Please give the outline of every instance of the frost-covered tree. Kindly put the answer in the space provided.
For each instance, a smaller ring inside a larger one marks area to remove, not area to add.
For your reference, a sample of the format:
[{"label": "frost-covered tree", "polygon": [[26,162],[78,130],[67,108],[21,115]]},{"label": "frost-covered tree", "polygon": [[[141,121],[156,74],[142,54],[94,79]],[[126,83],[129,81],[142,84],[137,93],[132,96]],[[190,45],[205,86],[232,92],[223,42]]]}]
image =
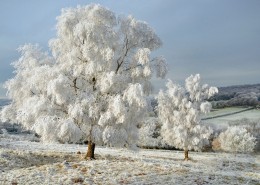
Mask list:
[{"label": "frost-covered tree", "polygon": [[158,97],[158,106],[159,118],[162,123],[162,127],[161,134],[164,140],[170,145],[185,151],[185,160],[188,160],[188,150],[201,150],[204,145],[208,143],[208,139],[212,132],[212,130],[200,124],[201,122],[201,114],[209,112],[211,108],[211,104],[209,102],[205,101],[219,91],[216,87],[209,87],[207,84],[201,85],[201,79],[199,74],[194,76],[192,75],[186,79],[185,88],[178,85],[169,80],[166,85],[168,89],[164,92],[160,90]]},{"label": "frost-covered tree", "polygon": [[164,143],[160,135],[161,125],[157,117],[149,117],[142,123],[141,123],[139,131],[139,135],[138,146],[148,148],[160,148],[165,147]]},{"label": "frost-covered tree", "polygon": [[20,123],[26,127],[36,131],[44,140],[51,141],[75,142],[84,136],[88,142],[88,150],[86,158],[94,158],[95,143],[113,146],[124,146],[128,147],[135,146],[138,138],[137,124],[145,117],[147,106],[146,95],[150,94],[151,88],[150,79],[155,72],[157,77],[164,77],[167,71],[165,60],[161,57],[151,58],[151,52],[161,46],[161,41],[149,25],[130,16],[117,16],[111,11],[99,5],[94,4],[82,7],[63,9],[61,14],[57,19],[57,37],[49,42],[51,54],[42,52],[36,45],[26,45],[20,49],[22,57],[14,63],[16,76],[7,82],[8,95],[12,100],[12,104],[4,108],[1,114],[2,119]]},{"label": "frost-covered tree", "polygon": [[256,144],[256,138],[244,128],[240,126],[229,126],[227,130],[223,132],[219,135],[218,140],[220,144],[220,148],[225,151],[232,152],[251,152],[253,151]]}]

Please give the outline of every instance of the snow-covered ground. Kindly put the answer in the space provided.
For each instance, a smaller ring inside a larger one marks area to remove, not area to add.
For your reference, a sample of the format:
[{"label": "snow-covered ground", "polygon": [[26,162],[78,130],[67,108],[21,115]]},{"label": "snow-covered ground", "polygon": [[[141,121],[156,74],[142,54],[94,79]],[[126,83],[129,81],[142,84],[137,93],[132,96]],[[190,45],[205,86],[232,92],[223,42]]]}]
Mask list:
[{"label": "snow-covered ground", "polygon": [[83,145],[65,144],[44,144],[37,142],[30,142],[34,139],[32,135],[23,137],[16,135],[0,134],[0,184],[56,184],[118,184],[195,184],[199,185],[206,184],[214,184],[218,185],[223,184],[259,184],[260,180],[260,159],[259,155],[218,153],[202,153],[190,152],[191,161],[183,161],[183,152],[179,151],[153,150],[148,150],[130,151],[126,149],[122,149],[98,147],[96,149],[96,160],[90,161],[82,160],[87,147]]},{"label": "snow-covered ground", "polygon": [[[247,111],[238,113],[238,114],[229,115],[227,116],[221,117],[205,120],[202,121],[211,125],[216,125],[225,127],[232,121],[243,119],[245,118],[253,121],[260,120],[260,109],[254,109]],[[213,117],[221,115],[223,115],[240,111],[247,109],[245,108],[236,107],[233,107],[229,108],[217,109],[204,116],[204,118]]]}]

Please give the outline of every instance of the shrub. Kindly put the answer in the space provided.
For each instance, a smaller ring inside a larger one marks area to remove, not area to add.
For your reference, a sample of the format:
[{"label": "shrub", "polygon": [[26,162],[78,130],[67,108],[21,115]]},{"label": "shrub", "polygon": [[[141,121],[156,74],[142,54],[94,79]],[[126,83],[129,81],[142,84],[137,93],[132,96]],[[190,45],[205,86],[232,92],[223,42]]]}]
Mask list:
[{"label": "shrub", "polygon": [[219,144],[220,142],[220,148],[225,151],[232,152],[243,152],[241,153],[247,152],[251,152],[253,151],[256,144],[256,138],[244,128],[243,127],[235,126],[231,126],[233,127],[228,127],[228,129],[220,134],[218,138]]}]

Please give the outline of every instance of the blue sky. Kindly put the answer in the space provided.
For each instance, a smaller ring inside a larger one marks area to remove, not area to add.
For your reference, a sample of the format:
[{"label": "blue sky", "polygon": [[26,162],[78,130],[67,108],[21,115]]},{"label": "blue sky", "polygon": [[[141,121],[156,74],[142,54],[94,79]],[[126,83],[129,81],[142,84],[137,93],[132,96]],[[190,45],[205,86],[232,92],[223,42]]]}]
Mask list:
[{"label": "blue sky", "polygon": [[[18,59],[19,55],[16,50],[21,45],[28,43],[39,43],[42,48],[48,50],[48,39],[55,37],[55,30],[56,18],[60,13],[61,9],[67,7],[75,7],[78,5],[86,5],[90,3],[98,3],[119,14],[131,14],[138,19],[146,21],[152,26],[163,42],[163,46],[155,53],[165,57],[168,63],[170,70],[167,77],[176,82],[181,83],[191,74],[200,73],[204,81],[211,85],[222,86],[260,83],[260,0],[120,0],[89,1],[85,0],[61,0],[57,1],[49,0],[5,0],[0,2],[0,87],[8,79],[13,77],[13,69],[9,64]],[[162,81],[154,80],[154,84],[157,89],[163,86]],[[5,95],[4,89],[0,88],[0,98]]]}]

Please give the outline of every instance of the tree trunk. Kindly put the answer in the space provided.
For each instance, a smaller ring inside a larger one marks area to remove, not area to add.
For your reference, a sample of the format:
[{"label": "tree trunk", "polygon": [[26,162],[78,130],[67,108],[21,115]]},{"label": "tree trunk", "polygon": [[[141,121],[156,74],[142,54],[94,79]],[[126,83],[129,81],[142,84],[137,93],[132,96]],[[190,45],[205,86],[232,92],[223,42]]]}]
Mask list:
[{"label": "tree trunk", "polygon": [[184,150],[184,154],[185,156],[184,160],[189,160],[188,154],[188,150]]},{"label": "tree trunk", "polygon": [[87,155],[86,153],[85,159],[90,160],[91,160],[95,159],[94,155],[95,147],[95,143],[91,142],[93,141],[88,141],[88,146]]}]

